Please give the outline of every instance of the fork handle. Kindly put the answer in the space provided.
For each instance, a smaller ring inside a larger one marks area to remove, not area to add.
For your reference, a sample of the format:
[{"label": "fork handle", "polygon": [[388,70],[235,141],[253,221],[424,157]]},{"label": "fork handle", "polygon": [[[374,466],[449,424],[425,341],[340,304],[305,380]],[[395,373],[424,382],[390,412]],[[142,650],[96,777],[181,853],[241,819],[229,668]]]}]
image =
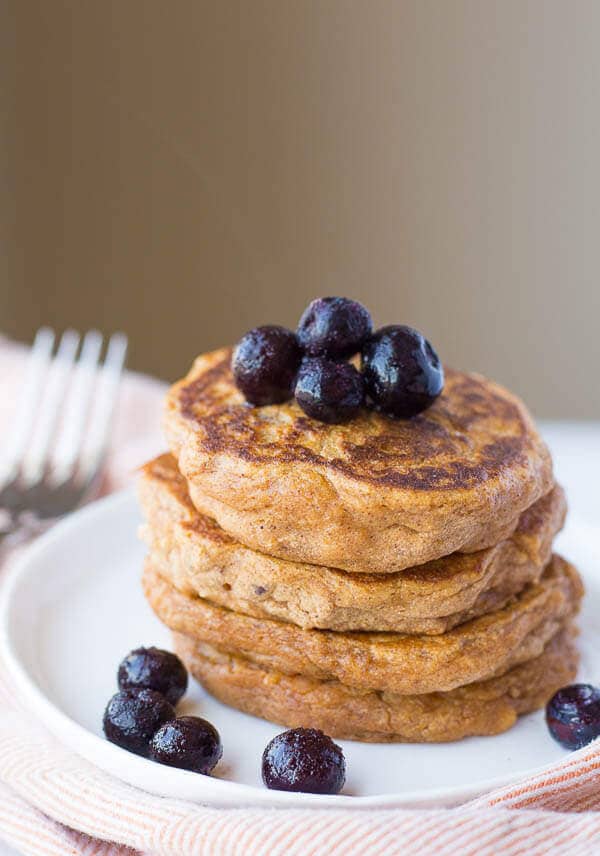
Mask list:
[{"label": "fork handle", "polygon": [[0,547],[7,538],[15,532],[17,527],[12,526],[5,530],[0,531]]},{"label": "fork handle", "polygon": [[4,531],[0,533],[0,565],[4,556],[4,545],[9,535],[11,535],[13,531]]},{"label": "fork handle", "polygon": [[6,542],[10,536],[14,535],[17,531],[21,528],[17,521],[11,520],[7,528],[2,529],[0,532],[0,560],[3,556],[2,555]]}]

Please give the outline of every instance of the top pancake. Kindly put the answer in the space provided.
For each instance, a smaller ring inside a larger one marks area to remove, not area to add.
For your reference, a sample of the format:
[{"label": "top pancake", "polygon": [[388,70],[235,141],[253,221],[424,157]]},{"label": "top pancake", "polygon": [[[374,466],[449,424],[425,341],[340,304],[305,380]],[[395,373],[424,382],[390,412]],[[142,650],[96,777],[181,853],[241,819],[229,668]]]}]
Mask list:
[{"label": "top pancake", "polygon": [[471,552],[491,546],[514,531],[520,514],[551,489],[553,482],[551,458],[523,404],[506,390],[480,376],[447,370],[445,390],[430,409],[410,420],[396,420],[366,409],[346,425],[327,425],[308,418],[294,402],[257,408],[248,405],[234,384],[230,368],[231,349],[222,349],[197,358],[188,376],[172,387],[167,399],[165,424],[169,445],[189,486],[191,498],[198,510],[216,519],[223,529],[245,545],[274,556],[361,572],[385,573],[398,571],[458,551]]}]

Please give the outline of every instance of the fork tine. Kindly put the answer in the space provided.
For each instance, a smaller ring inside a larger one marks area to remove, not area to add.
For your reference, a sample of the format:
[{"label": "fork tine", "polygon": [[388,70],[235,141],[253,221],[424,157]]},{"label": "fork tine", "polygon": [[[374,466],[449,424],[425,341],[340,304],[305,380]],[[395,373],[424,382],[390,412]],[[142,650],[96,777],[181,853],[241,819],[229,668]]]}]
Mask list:
[{"label": "fork tine", "polygon": [[50,484],[56,486],[64,482],[73,475],[77,459],[79,455],[85,430],[89,417],[90,404],[96,381],[98,364],[102,347],[103,337],[97,330],[89,330],[83,340],[80,357],[74,368],[74,377],[68,393],[58,438],[50,457],[51,472],[49,478]]},{"label": "fork tine", "polygon": [[0,485],[4,484],[14,478],[34,424],[34,415],[39,403],[43,381],[51,358],[55,336],[53,330],[47,327],[42,327],[37,331],[28,361],[25,377],[18,402],[16,414],[0,468]]},{"label": "fork tine", "polygon": [[121,375],[124,367],[127,352],[128,342],[127,337],[122,333],[117,333],[112,335],[109,341],[105,360],[99,374],[97,392],[93,416],[80,459],[78,474],[84,483],[89,483],[94,479],[102,463],[107,443],[112,417],[116,403]]},{"label": "fork tine", "polygon": [[66,384],[76,355],[79,343],[79,334],[73,330],[67,330],[62,335],[58,350],[50,368],[48,383],[34,420],[33,434],[30,445],[23,458],[20,472],[23,483],[28,486],[35,484],[42,478],[46,464],[47,452],[55,431]]}]

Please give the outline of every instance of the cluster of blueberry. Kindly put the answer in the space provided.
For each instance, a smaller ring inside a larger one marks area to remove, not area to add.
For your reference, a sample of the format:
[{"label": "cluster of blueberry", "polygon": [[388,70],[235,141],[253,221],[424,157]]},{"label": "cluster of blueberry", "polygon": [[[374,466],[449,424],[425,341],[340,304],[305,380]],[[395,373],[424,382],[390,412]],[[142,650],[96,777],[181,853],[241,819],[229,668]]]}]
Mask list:
[{"label": "cluster of blueberry", "polygon": [[[313,301],[304,312],[295,333],[281,326],[269,325],[254,328],[241,339],[233,353],[232,370],[236,384],[249,403],[260,406],[281,403],[295,396],[297,403],[308,416],[327,423],[343,423],[354,417],[362,406],[369,406],[392,417],[409,418],[428,408],[442,391],[444,383],[443,367],[431,344],[417,331],[404,325],[390,325],[373,332],[371,316],[361,303],[342,297],[325,297]],[[347,359],[360,353],[360,371]]]},{"label": "cluster of blueberry", "polygon": [[600,736],[600,689],[588,684],[573,684],[559,690],[548,703],[546,710],[546,721],[551,734],[561,745],[568,749],[575,750],[581,748]]},{"label": "cluster of blueberry", "polygon": [[[222,756],[222,745],[219,733],[209,721],[195,716],[177,716],[174,707],[185,694],[188,683],[188,674],[181,660],[171,652],[152,647],[132,650],[120,664],[117,675],[119,690],[109,701],[103,717],[103,727],[106,738],[120,747],[163,764],[205,774],[212,771]],[[315,729],[296,728],[278,735],[266,746],[262,759],[262,779],[269,789],[325,794],[338,794],[345,782],[345,760],[341,748],[322,732]]]},{"label": "cluster of blueberry", "polygon": [[188,683],[188,674],[181,660],[173,653],[152,647],[135,649],[124,658],[119,667],[117,676],[119,691],[109,701],[103,717],[103,729],[107,739],[125,749],[164,764],[205,774],[210,773],[222,756],[222,747],[219,733],[207,720],[193,716],[176,717],[175,706],[185,694]]}]

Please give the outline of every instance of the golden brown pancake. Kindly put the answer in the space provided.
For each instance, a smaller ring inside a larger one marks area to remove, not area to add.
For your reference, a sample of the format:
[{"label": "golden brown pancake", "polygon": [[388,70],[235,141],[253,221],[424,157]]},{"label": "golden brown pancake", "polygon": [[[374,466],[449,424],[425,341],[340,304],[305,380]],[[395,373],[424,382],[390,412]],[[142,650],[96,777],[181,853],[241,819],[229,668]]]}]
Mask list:
[{"label": "golden brown pancake", "polygon": [[173,386],[168,396],[165,423],[169,445],[189,486],[191,498],[200,512],[213,518],[236,540],[256,550],[291,561],[310,563],[364,573],[393,573],[458,551],[473,552],[494,545],[514,532],[520,515],[553,487],[551,458],[523,404],[506,390],[481,376],[447,370],[445,390],[429,410],[409,420],[396,420],[367,409],[346,425],[327,425],[308,418],[294,402],[258,408],[249,406],[235,387],[230,369],[231,350],[224,349],[199,357],[187,377]]},{"label": "golden brown pancake", "polygon": [[344,633],[321,630],[304,630],[294,625],[271,619],[258,619],[225,609],[203,599],[183,594],[162,578],[148,559],[144,572],[143,586],[148,601],[161,621],[175,631],[234,655],[239,655],[270,670],[290,675],[299,674],[321,680],[337,680],[350,687],[408,694],[443,692],[502,673],[514,666],[538,656],[561,624],[577,613],[583,592],[581,580],[574,567],[558,556],[553,556],[539,583],[530,585],[509,605],[503,609],[467,622],[440,636],[413,636],[391,633]]},{"label": "golden brown pancake", "polygon": [[578,655],[574,641],[576,631],[570,624],[560,628],[537,657],[511,669],[503,675],[443,693],[408,695],[360,690],[348,687],[334,680],[326,681],[274,672],[242,658],[231,655],[178,634],[174,635],[175,648],[193,675],[216,698],[245,712],[288,727],[317,727],[334,738],[376,742],[440,742],[456,740],[473,735],[494,735],[506,730],[515,723],[517,716],[542,707],[558,688],[573,681],[577,673]]},{"label": "golden brown pancake", "polygon": [[552,540],[564,521],[566,506],[563,491],[558,486],[522,514],[514,534],[496,546],[470,554],[457,553],[399,573],[374,575],[351,573],[315,565],[288,562],[252,550],[235,541],[215,522],[196,511],[189,497],[186,484],[171,455],[164,455],[148,463],[142,470],[139,488],[141,504],[148,522],[142,531],[159,574],[185,594],[197,595],[226,608],[260,618],[277,618],[303,627],[337,630],[397,631],[403,633],[440,634],[476,616],[500,609],[527,584],[538,580],[550,557]]}]

